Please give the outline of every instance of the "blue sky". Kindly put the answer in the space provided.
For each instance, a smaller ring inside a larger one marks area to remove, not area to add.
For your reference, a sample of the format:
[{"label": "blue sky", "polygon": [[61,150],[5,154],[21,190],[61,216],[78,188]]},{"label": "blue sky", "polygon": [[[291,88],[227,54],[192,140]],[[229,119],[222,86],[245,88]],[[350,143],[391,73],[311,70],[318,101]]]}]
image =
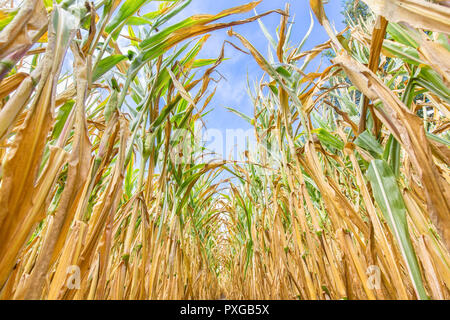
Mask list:
[{"label": "blue sky", "polygon": [[[207,128],[216,128],[221,130],[241,128],[249,129],[248,123],[229,111],[224,107],[231,107],[253,117],[253,107],[245,89],[247,85],[247,72],[250,81],[259,80],[263,73],[259,67],[250,55],[246,55],[227,45],[225,51],[225,57],[230,59],[223,62],[217,69],[226,79],[222,79],[218,86],[215,96],[209,105],[208,110],[215,109],[204,117]],[[259,14],[274,9],[284,9],[286,3],[290,4],[291,21],[294,16],[294,24],[291,39],[292,44],[299,44],[308,30],[310,23],[310,9],[308,0],[263,0],[256,9]],[[177,16],[176,20],[183,19],[194,14],[205,13],[214,14],[231,7],[248,3],[251,0],[193,0],[191,4]],[[241,34],[249,40],[263,55],[267,56],[268,42],[260,28],[258,22],[256,21],[251,23],[234,27],[233,30]],[[227,34],[227,29],[214,31],[199,56],[205,58],[217,58],[224,40],[231,41],[243,48],[239,41],[235,37],[231,38]],[[325,7],[327,15],[337,30],[344,29],[343,18],[341,14],[342,6],[341,0],[331,0]],[[328,38],[322,26],[315,20],[314,28],[303,50],[312,49],[315,45],[325,42]],[[277,27],[280,22],[280,14],[273,13],[262,18],[263,23],[275,39]],[[249,12],[245,14],[235,15],[219,21],[230,21],[238,19],[242,19],[253,16],[255,12]]]}]

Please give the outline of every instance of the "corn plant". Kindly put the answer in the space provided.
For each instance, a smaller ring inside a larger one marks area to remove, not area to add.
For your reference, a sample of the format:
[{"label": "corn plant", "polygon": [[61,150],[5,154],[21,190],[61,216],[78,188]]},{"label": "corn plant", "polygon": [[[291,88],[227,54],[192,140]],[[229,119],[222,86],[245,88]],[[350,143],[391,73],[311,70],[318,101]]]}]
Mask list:
[{"label": "corn plant", "polygon": [[[276,299],[449,299],[449,278],[448,152],[449,142],[447,133],[449,93],[446,68],[449,55],[448,38],[448,7],[413,0],[411,7],[402,8],[403,1],[364,1],[373,9],[374,15],[350,25],[348,29],[336,34],[328,21],[321,1],[311,0],[311,8],[331,40],[306,52],[301,52],[303,41],[297,46],[290,44],[289,20],[283,15],[278,31],[278,42],[265,30],[272,50],[267,59],[253,47],[250,41],[235,32],[230,31],[251,53],[266,75],[253,89],[254,117],[244,116],[254,127],[259,147],[250,152],[248,165],[235,167],[237,180],[223,196],[231,225],[227,288],[232,298]],[[320,72],[305,72],[310,61],[324,50],[332,50],[332,64]]]}]

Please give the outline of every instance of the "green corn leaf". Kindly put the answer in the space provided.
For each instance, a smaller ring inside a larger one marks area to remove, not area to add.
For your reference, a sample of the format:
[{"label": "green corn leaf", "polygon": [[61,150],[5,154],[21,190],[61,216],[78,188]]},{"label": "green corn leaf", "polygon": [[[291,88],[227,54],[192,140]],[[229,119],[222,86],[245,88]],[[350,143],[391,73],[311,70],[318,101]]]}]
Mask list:
[{"label": "green corn leaf", "polygon": [[[192,64],[192,68],[198,68],[209,65],[213,64],[218,60],[216,59],[196,59]],[[226,60],[225,58],[224,60]]]},{"label": "green corn leaf", "polygon": [[108,24],[105,29],[106,32],[109,33],[115,30],[119,25],[123,24],[133,15],[145,4],[149,1],[147,0],[126,0],[120,8],[117,14],[114,15],[112,19]]},{"label": "green corn leaf", "polygon": [[57,114],[55,123],[52,135],[52,139],[56,139],[60,134],[73,107],[75,103],[75,101],[74,100],[70,100],[60,107]]},{"label": "green corn leaf", "polygon": [[311,131],[317,135],[317,136],[320,141],[329,147],[335,148],[341,150],[343,150],[344,146],[344,142],[342,141],[334,135],[333,135],[326,130],[322,128],[318,128]]},{"label": "green corn leaf", "polygon": [[403,198],[400,192],[395,176],[390,167],[384,160],[374,160],[370,163],[367,176],[371,184],[376,202],[381,210],[391,230],[398,242],[400,249],[408,267],[408,271],[416,292],[420,299],[428,299],[422,280],[419,266],[409,234],[406,217],[406,209]]},{"label": "green corn leaf", "polygon": [[[259,26],[267,40],[268,40],[273,49],[277,50],[277,43],[271,35],[270,33],[265,26],[261,19],[256,20],[258,21]],[[256,16],[257,14],[257,13],[255,9],[254,12]]]},{"label": "green corn leaf", "polygon": [[448,147],[450,147],[450,141],[441,137],[438,136],[431,133],[426,133],[426,136],[432,140],[436,141],[445,145]]},{"label": "green corn leaf", "polygon": [[234,113],[243,119],[250,123],[252,122],[252,119],[250,117],[239,111],[230,107],[227,107],[225,108]]},{"label": "green corn leaf", "polygon": [[417,83],[422,86],[438,95],[443,99],[450,103],[450,87],[446,86],[440,75],[435,71],[429,67],[422,67],[416,81]]},{"label": "green corn leaf", "polygon": [[414,38],[415,38],[411,31],[408,30],[397,23],[390,22],[387,27],[386,32],[396,41],[404,45],[417,49],[419,46],[417,42]]},{"label": "green corn leaf", "polygon": [[415,48],[407,46],[403,44],[387,40],[385,40],[382,47],[395,57],[399,58],[408,63],[416,65],[426,64],[420,57],[418,52]]},{"label": "green corn leaf", "polygon": [[366,131],[362,132],[354,141],[356,145],[369,152],[374,158],[378,158],[378,159],[382,158],[383,153],[384,151],[382,147],[372,134],[371,135],[370,131],[366,130]]}]

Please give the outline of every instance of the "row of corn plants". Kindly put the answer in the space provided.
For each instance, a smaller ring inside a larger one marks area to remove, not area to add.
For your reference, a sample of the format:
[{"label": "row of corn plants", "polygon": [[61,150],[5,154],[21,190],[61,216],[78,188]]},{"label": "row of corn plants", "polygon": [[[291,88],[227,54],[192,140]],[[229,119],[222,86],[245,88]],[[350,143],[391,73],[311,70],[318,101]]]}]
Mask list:
[{"label": "row of corn plants", "polygon": [[[196,15],[175,23],[170,21],[192,1],[163,1],[148,13],[149,0],[100,0],[95,2],[28,0],[0,11],[0,154],[2,160],[0,194],[0,299],[213,299],[221,297],[241,299],[448,299],[450,294],[449,149],[449,8],[421,0],[365,1],[374,13],[350,24],[347,29],[337,34],[328,21],[321,1],[311,0],[311,8],[331,40],[308,51],[301,51],[310,31],[299,45],[293,46],[289,7],[226,23],[216,20],[253,10],[261,1],[252,2],[211,15]],[[251,54],[266,74],[250,93],[255,107],[253,118],[244,116],[254,128],[258,148],[246,152],[244,162],[204,161],[202,145],[178,132],[194,132],[214,94],[214,72],[224,59],[224,47],[218,48],[217,58],[203,59],[197,58],[211,31],[227,28],[241,48]],[[271,47],[267,59],[231,27],[257,20]],[[327,49],[334,57],[330,66],[307,73],[309,63]],[[264,26],[261,17],[276,13],[282,17],[276,41]],[[183,153],[185,143],[195,145],[188,161]],[[223,180],[224,169],[233,175]]]}]

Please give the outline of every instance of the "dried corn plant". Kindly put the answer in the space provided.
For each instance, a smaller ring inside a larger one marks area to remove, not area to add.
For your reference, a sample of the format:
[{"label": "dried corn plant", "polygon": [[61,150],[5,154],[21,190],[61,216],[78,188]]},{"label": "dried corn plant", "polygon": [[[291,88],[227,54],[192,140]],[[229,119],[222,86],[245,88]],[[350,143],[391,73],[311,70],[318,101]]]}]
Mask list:
[{"label": "dried corn plant", "polygon": [[[253,2],[212,15],[196,15],[173,24],[170,20],[192,1],[162,1],[154,12],[140,13],[150,0],[101,1],[96,2],[28,0],[0,9],[0,138],[1,175],[0,196],[0,299],[216,299],[222,297],[241,299],[450,299],[449,136],[449,9],[445,5],[418,0],[366,1],[374,14],[351,25],[341,33],[334,33],[320,0],[311,0],[311,7],[331,40],[308,51],[301,51],[309,32],[298,46],[292,46],[289,7],[226,23],[216,20],[253,10],[261,1]],[[253,119],[239,113],[253,125],[258,144],[255,150],[247,151],[245,162],[203,161],[203,146],[185,131],[193,134],[215,92],[213,72],[224,59],[224,50],[217,49],[218,58],[204,59],[197,58],[211,31],[225,29],[248,50],[266,74],[251,93],[255,109]],[[258,20],[273,49],[267,59],[231,27]],[[334,54],[332,66],[306,74],[307,65],[326,49]],[[275,12],[282,17],[277,42],[270,35],[260,18]],[[222,179],[224,169],[234,177]],[[122,44],[125,40],[130,50],[125,54]],[[195,147],[187,153],[183,148],[186,144]]]},{"label": "dried corn plant", "polygon": [[[253,125],[258,144],[254,150],[247,153],[248,165],[234,167],[238,181],[231,184],[229,193],[223,195],[229,227],[227,276],[222,283],[230,297],[240,299],[450,299],[449,250],[450,244],[449,143],[448,134],[450,91],[448,84],[450,53],[447,29],[450,23],[450,11],[447,7],[422,1],[365,1],[373,10],[374,14],[353,23],[341,33],[336,34],[328,21],[321,0],[310,0],[311,7],[318,20],[329,35],[330,41],[305,52],[301,51],[304,40],[297,47],[290,44],[290,28],[286,16],[282,17],[278,32],[278,43],[268,34],[272,53],[266,58],[253,47],[250,41],[230,30],[251,53],[266,75],[253,88],[254,117],[243,116]],[[334,57],[330,66],[321,71],[305,73],[308,64],[324,50],[329,50]]]}]

